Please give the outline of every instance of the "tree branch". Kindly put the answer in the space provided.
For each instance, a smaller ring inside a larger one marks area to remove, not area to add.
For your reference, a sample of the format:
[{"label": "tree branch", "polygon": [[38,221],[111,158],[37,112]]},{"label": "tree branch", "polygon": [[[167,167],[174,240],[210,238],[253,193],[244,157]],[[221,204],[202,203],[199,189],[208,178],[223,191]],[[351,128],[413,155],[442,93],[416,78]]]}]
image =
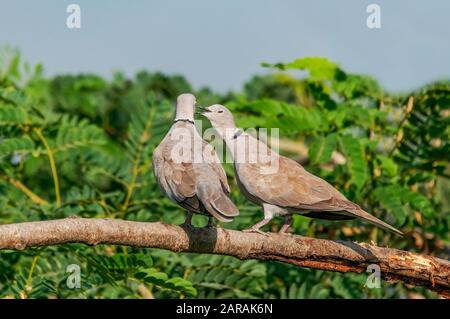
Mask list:
[{"label": "tree branch", "polygon": [[274,260],[304,267],[329,271],[363,273],[369,264],[379,264],[382,277],[389,281],[399,281],[409,284],[426,287],[450,298],[450,262],[442,259],[389,248],[384,248],[361,243],[316,239],[294,235],[271,234],[267,236],[219,228],[189,228],[159,223],[148,223],[118,220],[100,219],[67,218],[58,220],[20,223],[16,224],[0,225],[0,249],[22,250],[30,247],[52,245],[67,243],[82,243],[93,245],[102,243],[165,249],[176,252],[190,252],[219,254],[232,256],[242,259]]}]

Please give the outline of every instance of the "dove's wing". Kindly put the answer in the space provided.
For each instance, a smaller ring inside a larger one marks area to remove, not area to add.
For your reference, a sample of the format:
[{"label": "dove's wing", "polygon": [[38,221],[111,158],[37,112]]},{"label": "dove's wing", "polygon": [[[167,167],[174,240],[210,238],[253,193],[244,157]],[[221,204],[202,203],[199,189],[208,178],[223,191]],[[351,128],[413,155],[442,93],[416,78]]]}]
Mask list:
[{"label": "dove's wing", "polygon": [[326,181],[306,171],[300,164],[286,157],[279,156],[278,167],[278,171],[271,173],[263,173],[260,164],[245,164],[236,166],[239,177],[239,181],[245,188],[251,197],[256,198],[263,202],[289,209],[289,210],[303,212],[306,216],[324,219],[344,219],[361,218],[373,224],[398,234],[403,235],[398,230],[361,209],[358,205],[350,201]]},{"label": "dove's wing", "polygon": [[219,158],[216,152],[212,146],[210,144],[203,140],[203,153],[205,157],[206,162],[207,162],[212,170],[213,170],[220,180],[222,186],[224,191],[228,194],[231,192],[230,187],[228,183],[227,176],[222,166]]},{"label": "dove's wing", "polygon": [[278,164],[278,171],[266,174],[261,171],[261,167],[258,163],[239,165],[239,180],[250,194],[269,204],[287,208],[294,208],[306,210],[336,210],[338,201],[346,201],[345,197],[338,192],[330,185],[325,181],[307,172],[301,165],[290,159],[280,156]]},{"label": "dove's wing", "polygon": [[194,173],[192,163],[176,163],[170,155],[171,146],[169,142],[164,143],[164,141],[154,150],[152,160],[154,173],[158,183],[161,188],[168,196],[170,198],[181,206],[191,211],[200,212],[202,208],[198,199],[195,195],[196,187],[196,179]]},{"label": "dove's wing", "polygon": [[[224,171],[219,169],[220,163],[212,163],[207,162],[193,163],[192,158],[184,161],[177,161],[172,157],[177,153],[173,151],[175,147],[179,147],[179,139],[172,139],[169,131],[169,133],[155,150],[152,158],[154,172],[159,184],[164,192],[173,200],[188,210],[200,213],[208,212],[221,221],[231,221],[233,217],[238,216],[238,210],[228,197],[226,193],[229,189]],[[192,129],[187,130],[188,138],[194,139],[195,129],[192,125]],[[183,123],[178,125],[187,125]],[[201,140],[203,149],[204,145]]]}]

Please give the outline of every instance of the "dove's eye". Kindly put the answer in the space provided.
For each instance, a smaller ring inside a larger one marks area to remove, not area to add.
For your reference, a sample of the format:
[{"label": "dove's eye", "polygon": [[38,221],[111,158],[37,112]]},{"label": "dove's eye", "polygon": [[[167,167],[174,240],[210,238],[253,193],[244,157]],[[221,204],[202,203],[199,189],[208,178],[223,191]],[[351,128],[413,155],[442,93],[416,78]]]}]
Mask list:
[{"label": "dove's eye", "polygon": [[219,110],[221,111],[218,111],[218,113],[223,113],[223,110]]}]

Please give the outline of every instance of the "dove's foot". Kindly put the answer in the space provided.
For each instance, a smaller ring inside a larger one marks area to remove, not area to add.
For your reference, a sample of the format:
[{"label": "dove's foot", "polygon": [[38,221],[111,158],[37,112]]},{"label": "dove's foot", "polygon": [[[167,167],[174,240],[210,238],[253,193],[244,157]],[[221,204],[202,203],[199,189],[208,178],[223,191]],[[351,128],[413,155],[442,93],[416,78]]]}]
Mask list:
[{"label": "dove's foot", "polygon": [[287,215],[285,218],[285,222],[281,228],[280,229],[278,233],[278,234],[283,235],[290,235],[289,230],[290,227],[292,223],[292,217],[291,215]]},{"label": "dove's foot", "polygon": [[252,233],[258,233],[265,236],[269,236],[268,234],[260,230],[260,228],[267,224],[272,219],[270,218],[264,218],[264,219],[257,223],[251,227],[247,229],[243,230],[243,232]]},{"label": "dove's foot", "polygon": [[250,228],[243,230],[243,232],[248,233],[256,233],[266,236],[266,237],[270,235],[269,234],[260,230],[261,229],[250,227],[252,228]]}]

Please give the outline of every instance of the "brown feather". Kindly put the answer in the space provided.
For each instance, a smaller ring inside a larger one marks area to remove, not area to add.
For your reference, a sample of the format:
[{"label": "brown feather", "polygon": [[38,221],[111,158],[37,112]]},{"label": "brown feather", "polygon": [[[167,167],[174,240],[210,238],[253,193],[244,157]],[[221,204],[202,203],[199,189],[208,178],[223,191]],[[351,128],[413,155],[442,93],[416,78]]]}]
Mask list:
[{"label": "brown feather", "polygon": [[200,141],[204,152],[210,152],[211,155],[206,162],[195,163],[192,156],[185,161],[179,163],[172,158],[172,153],[175,147],[179,146],[179,139],[172,139],[172,130],[177,128],[182,129],[183,134],[188,134],[183,141],[191,139],[192,146],[196,138],[201,139],[193,125],[188,123],[181,122],[177,122],[154,151],[152,160],[154,173],[160,187],[167,196],[184,208],[195,213],[211,215],[222,221],[230,221],[239,213],[237,208],[227,196],[230,191],[226,175],[214,150],[204,141]]},{"label": "brown feather", "polygon": [[[403,234],[393,227],[364,211],[356,204],[350,201],[342,194],[326,181],[308,172],[298,163],[288,158],[278,155],[266,146],[269,153],[278,160],[278,169],[270,173],[262,173],[261,166],[266,165],[259,162],[255,163],[236,163],[235,168],[238,184],[248,198],[254,202],[260,204],[265,203],[286,209],[290,212],[296,212],[311,217],[325,219],[346,219],[361,218],[375,225],[398,234]],[[247,146],[244,151],[249,151]]]}]

